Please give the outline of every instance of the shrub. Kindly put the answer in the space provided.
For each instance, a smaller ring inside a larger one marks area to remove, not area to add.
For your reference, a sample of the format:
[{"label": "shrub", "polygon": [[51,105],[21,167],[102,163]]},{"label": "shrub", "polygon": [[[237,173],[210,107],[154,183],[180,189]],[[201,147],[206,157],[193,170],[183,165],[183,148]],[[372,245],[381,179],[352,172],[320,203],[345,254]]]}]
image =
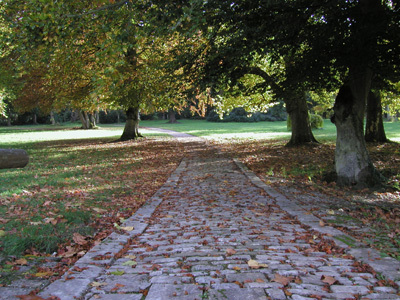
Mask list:
[{"label": "shrub", "polygon": [[[310,124],[312,129],[316,129],[323,128],[324,122],[322,117],[318,115],[314,114],[309,114]],[[287,127],[288,131],[290,131],[292,127],[291,120],[289,116],[288,115],[287,122]]]},{"label": "shrub", "polygon": [[323,128],[324,122],[322,117],[318,115],[314,114],[310,114],[310,118],[311,126],[312,129],[316,129]]}]

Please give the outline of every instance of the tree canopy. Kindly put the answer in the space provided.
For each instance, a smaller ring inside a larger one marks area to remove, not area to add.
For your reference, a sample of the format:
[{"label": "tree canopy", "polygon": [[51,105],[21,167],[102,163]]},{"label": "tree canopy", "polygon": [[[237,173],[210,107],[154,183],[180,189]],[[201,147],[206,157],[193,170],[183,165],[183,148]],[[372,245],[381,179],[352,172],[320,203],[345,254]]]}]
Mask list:
[{"label": "tree canopy", "polygon": [[45,106],[51,109],[68,105],[83,110],[92,111],[102,107],[121,107],[129,114],[124,138],[137,138],[138,110],[180,108],[187,98],[206,99],[210,96],[223,98],[222,107],[231,107],[240,102],[250,105],[266,106],[270,101],[283,99],[292,121],[292,138],[289,144],[315,142],[309,123],[306,97],[308,92],[340,90],[334,106],[334,119],[338,134],[336,157],[336,171],[342,184],[375,184],[382,179],[374,170],[363,140],[363,122],[368,94],[376,82],[385,87],[400,81],[399,63],[400,51],[400,3],[390,0],[321,0],[255,0],[231,1],[217,0],[131,1],[103,0],[77,1],[7,0],[0,3],[1,42],[5,50],[0,54],[1,63],[11,62],[8,72],[20,88],[16,99],[21,107]]}]

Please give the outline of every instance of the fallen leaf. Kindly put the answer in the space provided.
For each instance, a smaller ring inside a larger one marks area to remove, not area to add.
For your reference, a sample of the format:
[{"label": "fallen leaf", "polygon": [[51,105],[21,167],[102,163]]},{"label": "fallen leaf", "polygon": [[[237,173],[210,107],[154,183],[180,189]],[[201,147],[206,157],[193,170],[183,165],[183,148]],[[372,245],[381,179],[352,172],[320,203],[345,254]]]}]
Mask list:
[{"label": "fallen leaf", "polygon": [[127,261],[122,264],[124,266],[132,266],[137,265],[137,262],[135,261],[129,260],[131,261]]},{"label": "fallen leaf", "polygon": [[319,223],[319,225],[323,227],[324,225],[325,227],[325,224],[323,220],[320,220]]},{"label": "fallen leaf", "polygon": [[67,247],[67,252],[60,254],[60,256],[68,258],[69,257],[71,257],[75,255],[80,251],[75,249],[75,248],[71,246],[67,246],[66,249]]},{"label": "fallen leaf", "polygon": [[327,283],[330,285],[332,285],[336,283],[337,281],[334,277],[330,276],[321,275],[323,276],[321,278],[322,282]]},{"label": "fallen leaf", "polygon": [[132,260],[136,259],[136,256],[134,255],[128,255],[124,256],[124,258],[131,259]]},{"label": "fallen leaf", "polygon": [[121,270],[115,270],[117,271],[110,272],[110,274],[120,276],[125,274],[125,271]]},{"label": "fallen leaf", "polygon": [[233,255],[237,253],[234,249],[230,248],[226,249],[227,256],[228,255]]},{"label": "fallen leaf", "polygon": [[293,278],[291,277],[289,277],[283,276],[279,274],[275,274],[275,277],[272,281],[279,283],[285,286],[288,285]]},{"label": "fallen leaf", "polygon": [[261,264],[257,261],[252,259],[248,261],[248,266],[253,269],[263,268],[267,268],[269,266],[266,264]]},{"label": "fallen leaf", "polygon": [[35,277],[42,278],[49,277],[54,275],[54,272],[50,271],[46,271],[44,272],[39,272],[34,274]]},{"label": "fallen leaf", "polygon": [[103,282],[95,282],[97,281],[91,283],[92,288],[93,287],[99,287],[107,285],[107,283]]},{"label": "fallen leaf", "polygon": [[25,258],[21,258],[17,260],[14,262],[14,265],[27,265],[28,263],[26,259]]},{"label": "fallen leaf", "polygon": [[121,227],[119,228],[125,231],[133,231],[134,229],[134,227],[130,226],[126,226],[128,227]]},{"label": "fallen leaf", "polygon": [[73,235],[73,239],[76,244],[81,245],[86,245],[88,242],[85,237],[78,233],[74,233]]},{"label": "fallen leaf", "polygon": [[95,212],[99,213],[103,213],[107,212],[107,210],[95,207],[93,208],[92,208]]},{"label": "fallen leaf", "polygon": [[6,235],[5,231],[4,230],[0,230],[0,237],[2,237]]}]

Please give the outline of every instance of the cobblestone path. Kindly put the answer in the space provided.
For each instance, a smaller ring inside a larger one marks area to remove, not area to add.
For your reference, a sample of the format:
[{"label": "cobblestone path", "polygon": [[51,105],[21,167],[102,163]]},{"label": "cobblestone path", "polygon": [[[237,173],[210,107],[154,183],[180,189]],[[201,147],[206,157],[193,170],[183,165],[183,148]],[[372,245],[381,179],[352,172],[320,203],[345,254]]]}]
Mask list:
[{"label": "cobblestone path", "polygon": [[57,296],[61,299],[151,300],[162,299],[227,299],[231,300],[260,299],[400,299],[396,286],[379,286],[380,274],[351,256],[351,250],[339,247],[331,237],[337,233],[335,229],[323,226],[317,231],[303,224],[318,221],[298,211],[290,201],[275,196],[264,189],[259,181],[239,164],[217,152],[213,157],[202,157],[199,152],[194,151],[181,164],[162,188],[137,213],[124,223],[121,231],[113,233],[109,238],[86,254],[64,278],[53,283],[40,293],[41,297]]}]

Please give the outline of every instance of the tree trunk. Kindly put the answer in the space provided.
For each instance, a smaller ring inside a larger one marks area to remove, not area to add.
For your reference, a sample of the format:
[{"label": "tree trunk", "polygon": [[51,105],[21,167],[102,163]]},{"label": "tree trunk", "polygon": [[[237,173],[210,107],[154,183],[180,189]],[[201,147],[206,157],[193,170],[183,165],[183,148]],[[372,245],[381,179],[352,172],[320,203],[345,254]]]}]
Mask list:
[{"label": "tree trunk", "polygon": [[139,120],[140,122],[139,113],[139,108],[137,107],[130,107],[126,112],[126,116],[127,118],[122,136],[121,136],[120,140],[123,141],[135,139],[136,139],[143,136],[139,133]]},{"label": "tree trunk", "polygon": [[361,70],[361,72],[356,72],[350,69],[349,79],[349,83],[343,85],[339,91],[335,101],[334,110],[334,115],[332,119],[336,126],[337,130],[337,137],[335,155],[335,167],[337,175],[338,185],[352,185],[360,187],[372,187],[381,184],[383,178],[374,167],[370,159],[366,146],[363,129],[363,122],[367,97],[370,89],[372,76],[372,72],[368,70]]},{"label": "tree trunk", "polygon": [[38,125],[37,118],[37,113],[35,112],[33,112],[33,123],[32,121],[33,125]]},{"label": "tree trunk", "polygon": [[371,90],[368,96],[367,109],[366,124],[365,141],[370,142],[385,143],[389,141],[386,136],[383,123],[383,117],[381,100],[381,96],[380,92],[373,93]]},{"label": "tree trunk", "polygon": [[83,111],[79,111],[79,117],[81,121],[82,125],[82,129],[89,129],[89,125],[87,117],[87,113]]},{"label": "tree trunk", "polygon": [[96,128],[96,123],[97,125],[95,115],[94,113],[90,113],[86,115],[88,116],[89,129],[93,129]]},{"label": "tree trunk", "polygon": [[311,127],[306,99],[304,93],[297,93],[291,98],[286,100],[286,108],[290,118],[291,122],[291,129],[292,133],[291,138],[287,145],[288,146],[296,146],[311,143],[318,143],[313,135]]},{"label": "tree trunk", "polygon": [[175,110],[173,109],[169,109],[168,112],[169,119],[168,123],[174,123],[172,124],[178,123],[178,122],[176,118]]},{"label": "tree trunk", "polygon": [[0,149],[0,169],[21,168],[25,167],[28,163],[29,161],[29,157],[26,151],[21,149]]},{"label": "tree trunk", "polygon": [[52,110],[50,113],[50,117],[51,125],[54,125],[52,126],[56,125],[56,123],[54,113]]}]

